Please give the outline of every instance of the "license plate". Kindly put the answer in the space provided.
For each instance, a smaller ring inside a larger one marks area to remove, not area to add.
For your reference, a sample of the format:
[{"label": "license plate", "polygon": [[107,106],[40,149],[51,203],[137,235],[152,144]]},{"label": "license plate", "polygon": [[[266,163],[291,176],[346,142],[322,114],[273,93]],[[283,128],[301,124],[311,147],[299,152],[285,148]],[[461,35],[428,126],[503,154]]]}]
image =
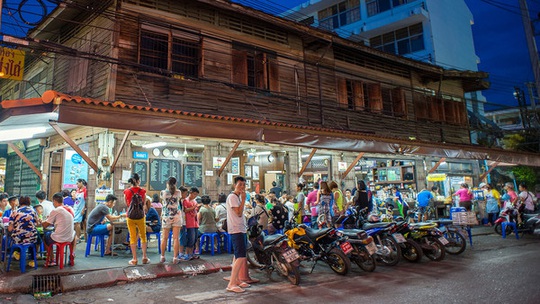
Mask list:
[{"label": "license plate", "polygon": [[348,242],[344,242],[340,244],[340,246],[341,250],[346,254],[349,254],[353,249],[352,245]]},{"label": "license plate", "polygon": [[370,255],[374,255],[376,253],[377,249],[377,247],[374,242],[372,242],[367,245],[366,244],[366,249],[367,249]]},{"label": "license plate", "polygon": [[286,251],[282,254],[287,263],[290,263],[294,261],[299,258],[299,256],[296,250],[291,248],[292,249],[290,249]]},{"label": "license plate", "polygon": [[393,236],[396,241],[396,242],[401,243],[405,243],[406,241],[406,240],[401,233],[394,233]]},{"label": "license plate", "polygon": [[450,242],[444,237],[439,237],[439,238],[438,240],[444,245],[446,245]]}]

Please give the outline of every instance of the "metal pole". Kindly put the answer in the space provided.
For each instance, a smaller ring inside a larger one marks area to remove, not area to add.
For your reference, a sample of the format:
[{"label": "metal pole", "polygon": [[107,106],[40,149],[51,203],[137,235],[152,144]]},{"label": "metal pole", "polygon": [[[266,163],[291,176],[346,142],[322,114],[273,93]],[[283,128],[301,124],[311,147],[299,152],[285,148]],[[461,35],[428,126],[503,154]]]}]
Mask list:
[{"label": "metal pole", "polygon": [[524,28],[525,33],[533,72],[535,79],[536,91],[540,93],[540,66],[537,46],[534,37],[533,29],[526,0],[519,0],[519,2]]}]

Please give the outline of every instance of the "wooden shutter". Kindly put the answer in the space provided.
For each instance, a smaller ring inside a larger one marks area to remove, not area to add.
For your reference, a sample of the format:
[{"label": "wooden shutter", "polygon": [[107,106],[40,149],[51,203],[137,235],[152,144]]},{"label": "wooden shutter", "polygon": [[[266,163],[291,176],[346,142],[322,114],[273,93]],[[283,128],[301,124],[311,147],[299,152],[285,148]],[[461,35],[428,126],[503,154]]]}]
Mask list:
[{"label": "wooden shutter", "polygon": [[383,108],[382,94],[381,87],[380,83],[372,83],[368,85],[369,107],[373,112],[382,112]]},{"label": "wooden shutter", "polygon": [[355,110],[365,110],[365,103],[364,94],[363,83],[360,81],[353,81],[353,94],[354,98]]},{"label": "wooden shutter", "polygon": [[428,106],[431,118],[431,120],[436,121],[444,121],[444,117],[442,105],[442,101],[440,98],[434,97],[429,97],[428,100]]},{"label": "wooden shutter", "polygon": [[394,116],[399,117],[406,117],[406,104],[405,93],[402,88],[394,88],[392,91],[392,100],[393,106]]},{"label": "wooden shutter", "polygon": [[268,58],[267,54],[268,65],[269,83],[269,87],[270,91],[276,92],[280,92],[279,70],[279,64],[276,58]]},{"label": "wooden shutter", "polygon": [[338,102],[339,106],[343,108],[347,108],[348,106],[347,82],[346,78],[337,77],[336,76],[337,84],[337,94]]},{"label": "wooden shutter", "polygon": [[232,70],[233,74],[232,77],[233,83],[247,85],[248,80],[247,79],[247,52],[245,51],[238,50],[232,49]]},{"label": "wooden shutter", "polygon": [[262,53],[256,53],[254,57],[255,86],[260,89],[267,89],[267,83],[266,58],[266,54]]}]

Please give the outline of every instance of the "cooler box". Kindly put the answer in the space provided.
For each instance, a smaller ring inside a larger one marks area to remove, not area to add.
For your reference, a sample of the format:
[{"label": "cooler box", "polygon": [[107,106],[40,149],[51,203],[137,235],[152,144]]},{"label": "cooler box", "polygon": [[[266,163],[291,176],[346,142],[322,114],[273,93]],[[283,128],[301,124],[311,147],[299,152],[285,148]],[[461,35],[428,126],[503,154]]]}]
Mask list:
[{"label": "cooler box", "polygon": [[466,209],[463,207],[452,207],[450,210],[450,219],[452,219],[452,214],[456,212],[466,212]]}]

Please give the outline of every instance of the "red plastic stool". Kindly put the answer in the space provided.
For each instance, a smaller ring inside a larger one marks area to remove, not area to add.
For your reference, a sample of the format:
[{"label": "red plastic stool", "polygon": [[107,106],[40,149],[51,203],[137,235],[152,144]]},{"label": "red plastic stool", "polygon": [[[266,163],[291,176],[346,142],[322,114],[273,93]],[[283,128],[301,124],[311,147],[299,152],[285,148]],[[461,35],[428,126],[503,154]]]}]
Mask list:
[{"label": "red plastic stool", "polygon": [[[64,265],[65,255],[63,254],[68,254],[64,247],[68,246],[70,251],[69,260],[69,264],[70,266],[74,266],[74,261],[75,257],[73,249],[72,242],[56,243],[56,242],[49,246],[47,253],[47,258],[52,254],[53,248],[53,246],[56,246],[56,260],[60,269],[63,269]],[[47,262],[46,265],[47,267]]]}]

